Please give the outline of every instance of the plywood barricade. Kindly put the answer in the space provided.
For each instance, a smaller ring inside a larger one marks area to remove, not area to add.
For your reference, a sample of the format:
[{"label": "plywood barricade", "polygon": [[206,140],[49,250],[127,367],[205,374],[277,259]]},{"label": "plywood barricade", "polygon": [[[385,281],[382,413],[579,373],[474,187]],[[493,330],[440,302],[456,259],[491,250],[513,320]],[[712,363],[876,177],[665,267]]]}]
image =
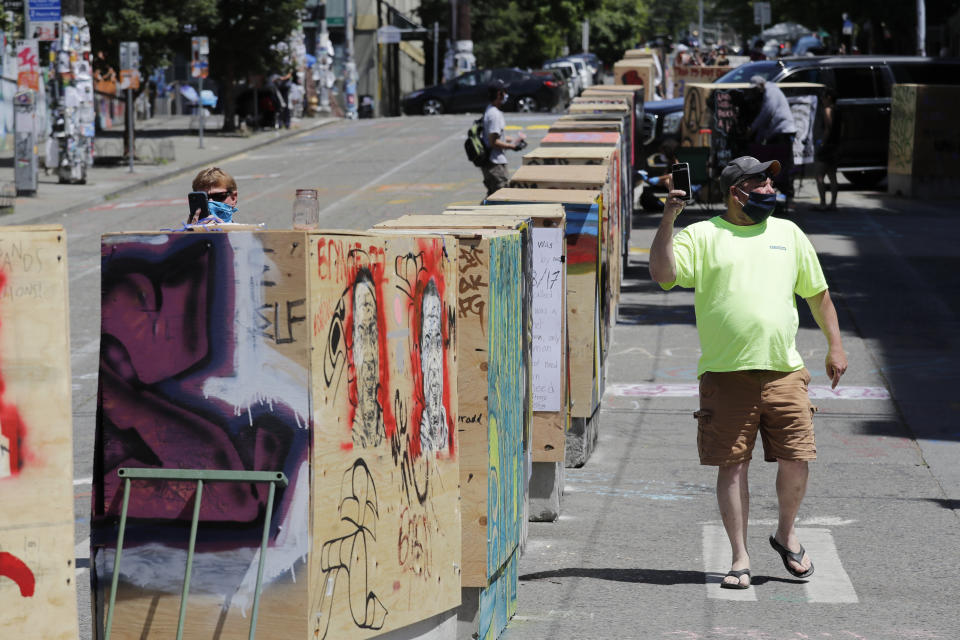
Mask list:
[{"label": "plywood barricade", "polygon": [[532,383],[532,397],[533,423],[531,437],[531,462],[560,462],[564,461],[565,437],[569,406],[566,375],[567,358],[566,297],[566,271],[563,266],[566,253],[566,243],[564,238],[565,212],[560,204],[540,204],[523,206],[468,205],[449,207],[443,214],[469,219],[478,215],[509,220],[532,220],[532,251],[531,314],[532,328],[530,364]]},{"label": "plywood barricade", "polygon": [[[218,232],[106,234],[102,241],[102,345],[91,535],[96,628],[101,629],[111,577],[121,496],[118,467],[284,471],[291,483],[279,492],[273,513],[259,613],[257,638],[366,638],[454,610],[460,603],[459,444],[457,440],[455,266],[444,254],[444,239],[430,236],[403,238],[344,232]],[[185,482],[133,482],[113,630],[116,637],[169,638],[176,627],[195,484]],[[186,621],[186,637],[245,637],[249,623],[267,487],[212,483],[205,485]]]},{"label": "plywood barricade", "polygon": [[0,629],[4,638],[72,639],[78,636],[74,557],[72,418],[66,235],[59,225],[0,227]]},{"label": "plywood barricade", "polygon": [[[511,179],[510,187],[524,188],[588,189],[601,191],[603,195],[603,225],[607,250],[604,254],[606,284],[605,288],[611,295],[604,297],[604,305],[608,308],[605,318],[615,319],[623,270],[624,258],[629,241],[629,229],[632,206],[632,189],[626,186],[625,167],[621,160],[625,155],[622,143],[615,151],[606,172],[602,172],[595,167],[580,167],[580,171],[562,166],[522,166]],[[609,341],[609,323],[603,332],[604,345]]]},{"label": "plywood barricade", "polygon": [[632,112],[632,141],[631,162],[635,167],[642,157],[644,142],[642,134],[642,124],[644,120],[644,95],[641,90],[625,85],[598,85],[585,90],[580,96],[579,100],[592,100],[605,101],[617,99],[624,99],[628,101],[628,105]]},{"label": "plywood barricade", "polygon": [[689,84],[709,84],[732,70],[732,66],[703,66],[681,65],[673,64],[672,71],[673,95],[676,97],[682,97],[686,95],[686,86]]},{"label": "plywood barricade", "polygon": [[524,155],[522,161],[524,165],[606,165],[610,164],[614,151],[611,147],[604,147],[539,147]]},{"label": "plywood barricade", "polygon": [[[629,135],[622,137],[620,154],[614,158],[616,173],[610,177],[617,184],[616,193],[620,214],[618,221],[620,232],[619,245],[621,266],[627,263],[627,250],[631,233],[634,197],[633,180],[634,152],[632,122],[632,114],[626,105],[601,105],[605,107],[614,107],[615,110],[607,109],[597,113],[573,113],[560,119],[563,122],[575,121],[579,122],[594,119],[601,121],[615,121],[620,123],[625,131],[630,131]],[[617,299],[619,299],[619,281],[623,275],[621,269],[617,283]],[[583,108],[589,108],[588,104],[579,106]]]},{"label": "plywood barricade", "polygon": [[488,204],[510,204],[561,203],[566,213],[565,235],[567,246],[566,272],[567,282],[567,324],[570,348],[568,353],[570,409],[571,422],[567,433],[566,448],[566,466],[582,466],[591,453],[596,440],[596,433],[584,431],[597,414],[602,393],[602,325],[607,321],[604,317],[602,268],[605,263],[603,252],[605,244],[601,226],[602,194],[596,191],[552,189],[519,189],[507,188],[496,192],[486,199]]},{"label": "plywood barricade", "polygon": [[[430,227],[429,231],[456,239],[458,278],[456,312],[459,368],[457,382],[459,408],[458,435],[460,446],[460,486],[462,506],[462,584],[466,598],[476,595],[478,617],[470,632],[481,638],[497,638],[516,609],[517,578],[516,565],[524,522],[525,476],[523,456],[523,433],[526,400],[524,396],[523,254],[523,236],[519,230]],[[376,226],[379,232],[412,233],[410,222],[387,221]],[[442,216],[417,216],[425,225]]]},{"label": "plywood barricade", "polygon": [[955,86],[937,85],[897,84],[893,88],[888,164],[888,192],[895,194],[899,193],[910,197],[933,198],[957,197],[960,193],[960,181],[956,180],[960,172],[960,127],[952,109],[960,100],[960,88]]},{"label": "plywood barricade", "polygon": [[655,92],[656,68],[652,58],[647,59],[639,58],[630,58],[614,63],[613,72],[615,85],[639,85],[643,87],[645,101],[654,100]]},{"label": "plywood barricade", "polygon": [[619,145],[620,134],[616,132],[602,131],[573,131],[561,132],[548,132],[541,141],[541,146],[586,146]]}]

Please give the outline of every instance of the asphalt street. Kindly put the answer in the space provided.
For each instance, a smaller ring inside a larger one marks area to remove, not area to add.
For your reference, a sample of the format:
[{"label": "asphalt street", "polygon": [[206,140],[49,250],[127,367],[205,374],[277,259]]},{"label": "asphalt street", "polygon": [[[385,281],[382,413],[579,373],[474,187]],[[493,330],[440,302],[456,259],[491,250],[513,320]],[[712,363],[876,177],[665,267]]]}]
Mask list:
[{"label": "asphalt street", "polygon": [[[880,192],[842,190],[839,212],[813,212],[815,189],[810,180],[803,186],[794,219],[809,235],[821,257],[837,308],[850,367],[837,392],[830,392],[823,366],[826,343],[802,302],[798,346],[811,372],[819,455],[800,516],[799,533],[817,568],[809,582],[789,577],[766,541],[776,521],[774,468],[758,458],[751,470],[753,498],[749,535],[755,587],[744,592],[718,589],[730,557],[716,508],[713,470],[697,464],[695,434],[697,340],[691,291],[662,292],[647,275],[647,252],[658,217],[637,215],[607,376],[598,450],[584,468],[567,470],[562,516],[556,523],[531,523],[527,551],[520,561],[519,609],[503,638],[749,638],[767,640],[829,638],[872,640],[960,638],[959,584],[960,402],[957,395],[960,270],[958,203],[890,199]],[[440,213],[448,203],[478,203],[484,194],[479,171],[465,160],[461,141],[474,115],[337,122],[235,155],[217,163],[238,179],[241,222],[263,222],[271,229],[290,228],[294,190],[315,187],[319,192],[322,228],[361,229],[406,213]],[[86,560],[99,343],[99,236],[105,232],[180,228],[193,174],[183,174],[81,210],[14,219],[16,223],[60,223],[66,227],[69,247],[74,434],[75,513],[82,639],[90,637]],[[524,129],[534,149],[555,115],[507,116],[508,126]],[[712,215],[696,207],[682,215],[680,225]]]}]

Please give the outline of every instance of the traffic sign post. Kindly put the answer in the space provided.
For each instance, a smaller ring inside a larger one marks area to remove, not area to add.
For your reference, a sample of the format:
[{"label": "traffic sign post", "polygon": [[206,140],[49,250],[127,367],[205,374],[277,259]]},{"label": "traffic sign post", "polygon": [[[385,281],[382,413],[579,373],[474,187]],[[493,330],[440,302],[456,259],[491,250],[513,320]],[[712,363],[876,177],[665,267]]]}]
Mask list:
[{"label": "traffic sign post", "polygon": [[134,139],[135,117],[133,101],[133,91],[140,87],[140,73],[139,69],[140,59],[138,42],[132,41],[120,42],[120,88],[125,89],[126,100],[129,173],[134,172],[135,143]]},{"label": "traffic sign post", "polygon": [[771,23],[771,6],[769,2],[754,2],[753,6],[754,12],[754,23],[760,26],[762,32],[765,25]]},{"label": "traffic sign post", "polygon": [[201,36],[191,38],[191,76],[198,79],[198,96],[197,100],[199,110],[198,114],[199,120],[199,148],[204,148],[203,138],[205,115],[203,103],[203,80],[209,76],[209,37]]}]

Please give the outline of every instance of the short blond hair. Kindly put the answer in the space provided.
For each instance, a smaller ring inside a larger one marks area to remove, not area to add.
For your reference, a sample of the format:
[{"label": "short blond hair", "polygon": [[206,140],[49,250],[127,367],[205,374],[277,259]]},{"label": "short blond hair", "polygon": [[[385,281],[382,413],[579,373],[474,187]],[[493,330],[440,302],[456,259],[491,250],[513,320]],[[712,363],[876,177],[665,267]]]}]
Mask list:
[{"label": "short blond hair", "polygon": [[192,184],[192,190],[205,192],[217,187],[221,187],[230,192],[237,192],[237,187],[236,182],[232,176],[218,167],[210,167],[202,170],[195,177]]}]

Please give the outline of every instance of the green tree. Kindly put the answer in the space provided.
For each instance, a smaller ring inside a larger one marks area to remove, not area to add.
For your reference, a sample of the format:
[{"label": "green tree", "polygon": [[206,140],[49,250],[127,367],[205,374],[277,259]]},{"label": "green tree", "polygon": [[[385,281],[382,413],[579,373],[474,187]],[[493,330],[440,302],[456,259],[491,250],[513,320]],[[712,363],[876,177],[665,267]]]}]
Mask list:
[{"label": "green tree", "polygon": [[216,3],[212,0],[95,0],[84,0],[84,13],[90,28],[92,52],[103,51],[108,62],[115,68],[119,69],[119,44],[123,41],[138,41],[141,58],[141,75],[146,78],[153,70],[171,65],[175,51],[189,51],[189,35],[184,32],[184,15],[193,19],[211,19],[215,16]]},{"label": "green tree", "polygon": [[625,51],[654,36],[651,18],[652,12],[649,0],[601,0],[600,6],[589,15],[590,25],[590,49],[608,66],[622,58]]},{"label": "green tree", "polygon": [[236,82],[249,76],[279,69],[280,56],[273,47],[286,39],[299,24],[299,15],[305,0],[160,0],[85,0],[84,12],[91,29],[91,38],[94,51],[102,50],[113,65],[117,67],[120,41],[139,41],[142,61],[141,72],[145,75],[172,62],[175,52],[189,53],[191,34],[207,36],[210,41],[210,75],[218,82],[221,91],[220,100],[224,110],[224,130],[231,131],[235,128],[234,98]]}]

